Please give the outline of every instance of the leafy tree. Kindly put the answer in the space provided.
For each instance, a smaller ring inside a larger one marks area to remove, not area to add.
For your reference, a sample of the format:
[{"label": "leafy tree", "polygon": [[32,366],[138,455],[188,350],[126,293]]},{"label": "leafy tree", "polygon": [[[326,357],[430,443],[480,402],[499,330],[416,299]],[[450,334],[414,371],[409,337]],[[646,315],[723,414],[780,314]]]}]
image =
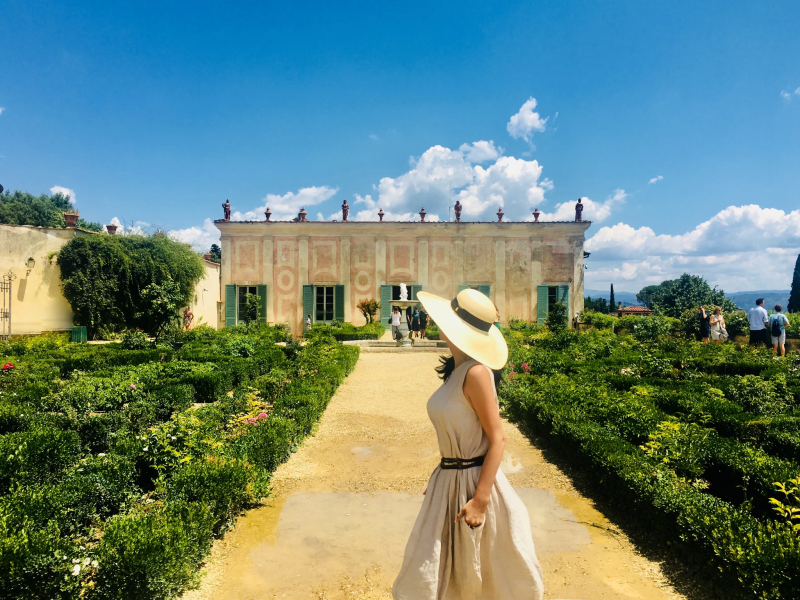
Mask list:
[{"label": "leafy tree", "polygon": [[653,309],[653,297],[656,292],[660,286],[656,285],[651,285],[643,288],[636,296],[637,300],[643,303],[648,309]]},{"label": "leafy tree", "polygon": [[586,297],[584,300],[584,310],[606,314],[610,313],[608,301],[603,298],[593,299],[590,297]]},{"label": "leafy tree", "polygon": [[152,283],[146,286],[141,294],[145,309],[142,316],[146,318],[148,323],[148,328],[154,335],[158,339],[165,327],[179,319],[178,310],[185,300],[185,296],[181,292],[179,284],[173,281],[168,274],[162,283]]},{"label": "leafy tree", "polygon": [[[66,222],[61,214],[74,209],[68,197],[60,193],[50,196],[43,194],[37,197],[31,194],[17,190],[11,192],[7,190],[0,194],[0,223],[12,225],[27,225],[43,227],[66,228]],[[98,223],[88,222],[82,219],[78,219],[78,227],[89,230],[100,231],[103,227]]]},{"label": "leafy tree", "polygon": [[260,296],[249,293],[245,295],[245,306],[243,319],[247,325],[258,320],[259,307],[260,301]]},{"label": "leafy tree", "polygon": [[567,319],[567,307],[561,302],[556,302],[550,310],[547,317],[546,324],[550,330],[556,332],[565,330],[568,326]]},{"label": "leafy tree", "polygon": [[366,320],[367,324],[373,323],[377,313],[381,308],[381,303],[373,298],[368,299],[362,299],[357,305],[357,307]]},{"label": "leafy tree", "polygon": [[735,311],[736,307],[733,301],[725,297],[723,290],[711,287],[702,277],[684,273],[680,278],[663,282],[657,286],[649,286],[638,293],[637,298],[641,300],[640,296],[647,297],[655,313],[676,318],[680,318],[684,311],[697,308],[701,305],[710,306],[720,306],[725,313]]},{"label": "leafy tree", "polygon": [[609,312],[613,311],[617,308],[617,304],[615,298],[613,283],[610,286],[610,297],[609,302],[610,310]]},{"label": "leafy tree", "polygon": [[799,254],[794,269],[793,278],[791,286],[791,291],[787,307],[787,312],[800,312],[800,256]]},{"label": "leafy tree", "polygon": [[168,280],[177,286],[181,301],[177,302],[176,311],[193,297],[195,286],[205,272],[202,260],[188,246],[165,237],[89,235],[81,235],[74,238],[62,247],[58,257],[64,294],[71,305],[76,324],[86,326],[89,336],[94,337],[101,326],[119,329],[137,327],[155,334],[159,325],[148,317],[152,291],[145,297],[145,289],[152,284],[164,285]]},{"label": "leafy tree", "polygon": [[221,263],[221,250],[220,246],[216,244],[212,244],[210,250],[210,254],[211,262]]}]

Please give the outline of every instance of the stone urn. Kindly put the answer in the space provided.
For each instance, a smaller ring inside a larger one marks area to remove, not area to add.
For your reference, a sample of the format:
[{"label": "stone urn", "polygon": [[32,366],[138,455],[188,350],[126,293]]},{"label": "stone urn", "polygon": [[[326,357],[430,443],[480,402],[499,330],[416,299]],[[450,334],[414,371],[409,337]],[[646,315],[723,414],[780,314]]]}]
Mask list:
[{"label": "stone urn", "polygon": [[79,215],[75,213],[62,213],[68,228],[72,228],[76,227],[78,219],[79,219]]},{"label": "stone urn", "polygon": [[110,224],[105,226],[109,235],[115,235],[116,231],[118,227],[117,225],[112,225]]}]

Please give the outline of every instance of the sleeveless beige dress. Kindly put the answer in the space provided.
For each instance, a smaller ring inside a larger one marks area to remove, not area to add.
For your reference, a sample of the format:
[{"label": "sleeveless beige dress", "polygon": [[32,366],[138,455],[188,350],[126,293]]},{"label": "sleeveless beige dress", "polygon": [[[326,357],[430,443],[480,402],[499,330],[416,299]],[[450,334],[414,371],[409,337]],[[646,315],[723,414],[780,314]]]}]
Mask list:
[{"label": "sleeveless beige dress", "polygon": [[[455,524],[455,519],[461,508],[474,495],[482,467],[461,470],[449,469],[443,470],[437,465],[430,478],[424,500],[406,548],[402,567],[392,589],[394,600],[540,600],[543,595],[542,571],[536,557],[527,510],[502,471],[498,471],[483,525],[472,529],[462,520]],[[463,382],[470,367],[479,363],[470,359],[455,369],[448,381],[433,394],[427,404],[428,414],[436,430],[442,457],[469,459],[484,455],[489,447],[489,441],[476,413],[463,394]]]}]

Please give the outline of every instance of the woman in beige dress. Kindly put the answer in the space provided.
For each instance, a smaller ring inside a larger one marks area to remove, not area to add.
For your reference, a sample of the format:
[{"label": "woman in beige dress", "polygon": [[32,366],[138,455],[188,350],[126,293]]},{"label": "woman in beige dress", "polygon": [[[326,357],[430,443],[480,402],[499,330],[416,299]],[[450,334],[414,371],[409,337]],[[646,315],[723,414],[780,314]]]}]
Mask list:
[{"label": "woman in beige dress", "polygon": [[394,600],[541,600],[543,593],[542,572],[536,557],[527,510],[500,468],[505,442],[505,437],[497,403],[496,376],[506,363],[509,352],[501,332],[494,326],[495,308],[491,301],[477,290],[465,289],[450,301],[425,292],[418,292],[418,299],[438,327],[452,354],[438,370],[445,382],[429,399],[427,409],[436,431],[442,459],[430,478],[421,509],[406,547],[403,564],[392,590]]}]

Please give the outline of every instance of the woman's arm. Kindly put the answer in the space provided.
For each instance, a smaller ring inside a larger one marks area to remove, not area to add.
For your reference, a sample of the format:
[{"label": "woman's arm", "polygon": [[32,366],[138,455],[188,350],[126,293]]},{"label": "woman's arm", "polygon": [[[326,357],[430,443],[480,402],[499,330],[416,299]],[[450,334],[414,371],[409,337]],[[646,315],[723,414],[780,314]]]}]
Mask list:
[{"label": "woman's arm", "polygon": [[484,365],[474,365],[467,373],[463,387],[464,394],[477,414],[483,428],[489,439],[489,448],[483,464],[474,496],[461,509],[456,519],[456,523],[463,517],[466,523],[473,527],[482,525],[485,518],[485,512],[490,500],[491,491],[503,456],[506,439],[496,399],[494,395],[491,372]]}]

